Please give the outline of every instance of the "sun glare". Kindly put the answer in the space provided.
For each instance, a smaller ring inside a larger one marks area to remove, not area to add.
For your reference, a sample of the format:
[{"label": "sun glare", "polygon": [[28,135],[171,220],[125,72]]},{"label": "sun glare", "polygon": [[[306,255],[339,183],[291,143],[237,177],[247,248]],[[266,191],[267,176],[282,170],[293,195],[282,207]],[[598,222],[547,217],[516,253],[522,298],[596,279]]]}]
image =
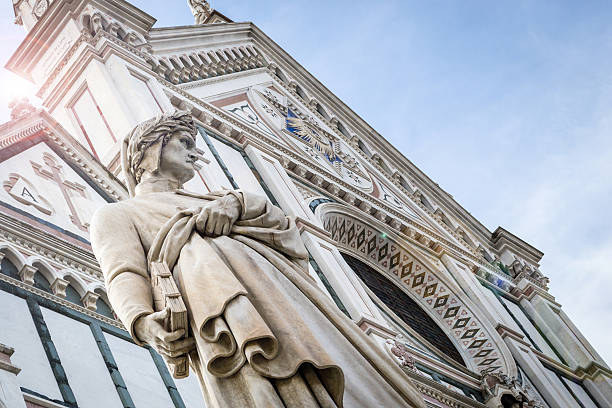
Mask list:
[{"label": "sun glare", "polygon": [[37,107],[41,106],[40,99],[36,97],[36,86],[32,83],[6,70],[2,70],[0,73],[0,84],[1,88],[0,97],[0,123],[9,120],[10,114],[9,103],[16,99],[28,98],[30,102]]}]

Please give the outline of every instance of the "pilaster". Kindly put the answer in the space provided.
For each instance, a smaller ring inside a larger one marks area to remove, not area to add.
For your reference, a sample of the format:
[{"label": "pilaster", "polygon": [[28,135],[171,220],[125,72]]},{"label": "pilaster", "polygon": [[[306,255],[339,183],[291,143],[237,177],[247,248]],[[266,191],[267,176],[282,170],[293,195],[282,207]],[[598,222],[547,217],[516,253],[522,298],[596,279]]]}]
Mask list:
[{"label": "pilaster", "polygon": [[557,385],[548,379],[548,375],[538,358],[533,352],[529,343],[525,341],[522,335],[500,324],[498,331],[504,340],[517,362],[531,380],[548,404],[553,408],[579,408],[579,405],[573,400],[568,399],[564,396],[567,394],[566,390],[557,388]]},{"label": "pilaster", "polygon": [[258,148],[252,145],[247,145],[244,150],[247,155],[257,169],[266,184],[274,196],[280,206],[286,214],[303,218],[321,227],[320,223],[304,202],[303,198],[279,161],[275,158],[265,153]]},{"label": "pilaster", "polygon": [[546,291],[526,279],[519,281],[517,287],[520,292],[520,304],[531,319],[535,322],[539,329],[545,337],[554,347],[572,369],[589,366],[595,357],[591,355],[580,341],[574,334],[559,315],[561,305],[555,302],[553,297]]},{"label": "pilaster", "polygon": [[612,406],[612,371],[606,367],[594,362],[591,365],[584,369],[578,369],[576,373],[580,376],[584,376],[583,383],[588,390],[599,405],[603,407]]},{"label": "pilaster", "polygon": [[457,265],[454,259],[444,252],[440,258],[444,265],[455,278],[463,290],[467,293],[471,300],[479,306],[481,311],[487,318],[493,327],[502,322],[506,327],[511,325],[511,317],[502,311],[503,306],[495,299],[491,299],[486,293],[487,289],[483,287],[471,271],[462,268]]},{"label": "pilaster", "polygon": [[[304,202],[303,198],[279,161],[275,158],[252,145],[247,145],[244,150],[281,207],[287,214],[298,217],[298,226],[301,222],[301,236],[310,254],[320,268],[333,291],[340,301],[344,305],[351,317],[366,333],[376,335],[382,342],[396,333],[391,330],[357,278],[352,272],[333,243],[329,241],[328,233],[323,229],[320,221]],[[326,294],[330,292],[320,277],[314,276],[319,286]]]}]

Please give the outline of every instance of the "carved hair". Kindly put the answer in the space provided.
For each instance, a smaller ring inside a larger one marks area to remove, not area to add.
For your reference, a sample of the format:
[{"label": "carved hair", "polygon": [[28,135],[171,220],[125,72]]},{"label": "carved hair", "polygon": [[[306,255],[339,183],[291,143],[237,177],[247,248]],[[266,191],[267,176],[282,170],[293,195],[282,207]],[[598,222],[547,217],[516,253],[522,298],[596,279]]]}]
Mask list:
[{"label": "carved hair", "polygon": [[166,145],[173,133],[180,131],[188,131],[195,140],[197,129],[193,121],[191,114],[185,111],[176,111],[169,114],[163,114],[138,124],[124,139],[121,154],[122,166],[130,196],[134,196],[135,186],[139,183],[144,172],[149,171],[154,172],[158,170],[160,164],[162,148]]}]

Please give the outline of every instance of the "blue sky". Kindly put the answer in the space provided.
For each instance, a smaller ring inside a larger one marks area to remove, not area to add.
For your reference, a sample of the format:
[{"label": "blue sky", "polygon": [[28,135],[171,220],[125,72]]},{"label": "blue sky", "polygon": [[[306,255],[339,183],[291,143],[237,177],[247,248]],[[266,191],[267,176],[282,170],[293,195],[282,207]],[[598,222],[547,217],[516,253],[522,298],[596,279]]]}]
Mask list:
[{"label": "blue sky", "polygon": [[[608,362],[612,362],[612,271],[612,57],[612,3],[604,1],[438,1],[297,1],[285,2],[234,0],[216,0],[211,4],[235,21],[252,21],[460,203],[491,230],[501,225],[546,253],[541,268],[551,279],[551,292],[571,318]],[[158,19],[157,27],[192,24],[187,1],[147,0],[131,1]],[[22,28],[12,25],[11,1],[3,0],[0,5],[2,45],[0,49],[0,62],[4,64],[25,34]],[[4,70],[0,74],[0,84],[5,90],[21,83]],[[8,119],[7,104],[11,91],[0,94],[0,123]]]}]

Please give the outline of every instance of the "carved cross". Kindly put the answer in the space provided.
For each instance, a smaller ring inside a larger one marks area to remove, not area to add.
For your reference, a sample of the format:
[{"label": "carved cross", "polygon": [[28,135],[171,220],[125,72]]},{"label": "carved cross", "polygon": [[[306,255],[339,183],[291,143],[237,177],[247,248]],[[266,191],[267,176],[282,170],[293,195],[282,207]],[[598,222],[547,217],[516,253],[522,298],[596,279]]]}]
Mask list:
[{"label": "carved cross", "polygon": [[32,161],[30,162],[34,170],[35,174],[42,178],[52,181],[59,187],[70,211],[70,220],[80,229],[88,233],[88,227],[83,223],[78,214],[75,206],[72,200],[71,191],[75,192],[85,198],[86,198],[85,187],[77,183],[66,180],[62,177],[61,170],[62,166],[58,164],[52,156],[47,153],[43,153],[43,160],[48,169],[44,169],[43,166]]}]

